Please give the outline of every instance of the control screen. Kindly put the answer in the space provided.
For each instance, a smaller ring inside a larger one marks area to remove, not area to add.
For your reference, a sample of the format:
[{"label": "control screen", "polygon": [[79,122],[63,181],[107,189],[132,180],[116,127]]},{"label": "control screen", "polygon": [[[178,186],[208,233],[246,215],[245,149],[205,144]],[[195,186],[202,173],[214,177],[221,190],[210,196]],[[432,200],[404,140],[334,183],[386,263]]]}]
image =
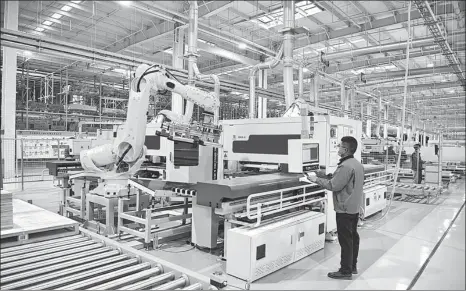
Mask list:
[{"label": "control screen", "polygon": [[315,143],[311,144],[303,144],[302,147],[302,162],[305,163],[314,162],[318,162],[319,160],[319,145]]}]

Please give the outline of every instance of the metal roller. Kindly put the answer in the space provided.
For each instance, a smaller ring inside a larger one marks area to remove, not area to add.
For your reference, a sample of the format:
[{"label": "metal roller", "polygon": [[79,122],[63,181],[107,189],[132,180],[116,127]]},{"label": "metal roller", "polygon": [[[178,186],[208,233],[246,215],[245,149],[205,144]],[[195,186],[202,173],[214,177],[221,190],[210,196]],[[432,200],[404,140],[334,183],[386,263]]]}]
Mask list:
[{"label": "metal roller", "polygon": [[157,287],[150,289],[153,290],[172,290],[176,288],[180,288],[186,286],[186,285],[189,281],[187,277],[184,275],[181,276],[181,277],[173,281],[171,281]]},{"label": "metal roller", "polygon": [[53,265],[56,263],[61,263],[74,260],[76,259],[83,258],[101,253],[110,251],[110,248],[99,248],[92,250],[63,257],[31,264],[23,265],[5,270],[0,271],[0,277],[14,274],[45,267],[48,266]]},{"label": "metal roller", "polygon": [[[69,274],[73,266],[75,266],[93,262],[93,261],[105,259],[109,257],[116,256],[119,254],[119,251],[115,250],[113,251],[107,252],[88,257],[87,256],[83,258],[77,260],[73,260],[59,264],[46,267],[39,267],[35,269],[25,272],[23,271],[18,274],[7,276],[2,276],[0,279],[1,285],[8,283],[20,280],[21,279],[25,279],[55,271],[54,274],[63,269],[67,270]],[[128,258],[127,256],[123,256],[124,258]]]},{"label": "metal roller", "polygon": [[42,250],[68,244],[77,242],[82,241],[89,240],[89,238],[78,235],[79,236],[66,237],[66,238],[48,241],[36,243],[27,244],[14,247],[6,248],[2,248],[0,256],[2,258],[11,256],[17,254],[23,254],[27,252],[32,252],[38,250]]},{"label": "metal roller", "polygon": [[68,245],[64,245],[47,249],[36,250],[36,251],[26,253],[22,252],[22,253],[11,256],[10,257],[2,258],[2,263],[6,263],[19,260],[36,257],[65,250],[70,249],[76,248],[93,244],[95,244],[95,242],[91,240],[87,240],[87,241],[76,242]]},{"label": "metal roller", "polygon": [[180,290],[202,290],[202,285],[200,283],[196,283],[191,285],[190,285]]},{"label": "metal roller", "polygon": [[87,289],[88,290],[114,290],[114,289],[122,287],[122,286],[143,280],[159,274],[162,272],[159,268],[155,267],[148,270],[145,270],[132,275],[123,277],[114,281],[113,281],[100,285]]},{"label": "metal roller", "polygon": [[49,260],[55,258],[59,258],[67,255],[74,254],[86,251],[103,247],[103,243],[95,243],[90,245],[59,252],[54,253],[27,259],[20,260],[7,263],[3,263],[0,265],[0,269],[3,270],[15,267],[32,263],[35,263],[41,261]]},{"label": "metal roller", "polygon": [[22,290],[48,290],[58,288],[61,290],[63,290],[62,286],[69,284],[78,283],[84,280],[98,276],[103,274],[105,276],[107,272],[117,270],[138,264],[138,259],[134,258],[132,259],[126,260],[101,267],[93,269],[80,273],[73,275],[64,276],[58,279],[29,287]]},{"label": "metal roller", "polygon": [[80,290],[85,289],[101,284],[105,283],[118,278],[138,272],[142,271],[151,267],[149,263],[142,263],[137,265],[129,267],[112,272],[108,273],[92,278],[73,284],[62,287],[60,287],[60,290]]},{"label": "metal roller", "polygon": [[174,279],[175,275],[172,271],[167,273],[163,274],[140,282],[125,286],[117,290],[143,290],[153,286],[159,285]]}]

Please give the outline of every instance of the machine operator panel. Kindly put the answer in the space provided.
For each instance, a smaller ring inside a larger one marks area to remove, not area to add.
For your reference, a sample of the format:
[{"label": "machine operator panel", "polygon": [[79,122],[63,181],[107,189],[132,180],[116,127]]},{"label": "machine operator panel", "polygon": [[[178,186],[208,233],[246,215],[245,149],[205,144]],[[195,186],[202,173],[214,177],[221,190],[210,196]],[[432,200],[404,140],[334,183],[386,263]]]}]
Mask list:
[{"label": "machine operator panel", "polygon": [[319,170],[319,141],[312,139],[297,139],[293,140],[288,140],[288,171],[291,173],[303,173],[308,172],[315,171]]}]

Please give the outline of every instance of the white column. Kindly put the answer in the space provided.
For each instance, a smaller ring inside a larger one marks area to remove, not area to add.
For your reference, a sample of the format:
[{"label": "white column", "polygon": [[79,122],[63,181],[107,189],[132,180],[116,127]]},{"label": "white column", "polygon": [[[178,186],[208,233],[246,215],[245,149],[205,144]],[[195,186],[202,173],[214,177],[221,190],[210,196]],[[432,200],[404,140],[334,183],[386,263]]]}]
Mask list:
[{"label": "white column", "polygon": [[384,123],[383,132],[383,136],[385,139],[388,138],[388,123],[387,125],[388,121],[388,105],[387,103],[384,107]]},{"label": "white column", "polygon": [[[3,47],[3,60],[2,81],[1,130],[4,138],[16,138],[16,81],[17,59],[17,50],[9,47]],[[4,28],[17,31],[18,29],[18,21],[19,1],[4,1]],[[15,153],[10,151],[14,149],[14,141],[6,141],[2,150],[2,154],[4,161],[3,177],[12,177],[15,172]]]},{"label": "white column", "polygon": [[[185,29],[177,27],[174,31],[173,53],[172,58],[172,64],[173,68],[184,69],[184,49],[185,45],[184,38],[184,33]],[[182,97],[178,94],[172,92],[171,107],[173,112],[182,115],[184,108],[184,102]]]},{"label": "white column", "polygon": [[426,126],[424,121],[423,126],[423,140],[422,142],[423,146],[426,146]]},{"label": "white column", "polygon": [[[267,118],[267,98],[265,98],[260,96],[257,98],[258,102],[258,118]],[[258,75],[259,78],[258,83],[258,87],[260,88],[267,89],[268,86],[267,81],[267,70],[265,69],[261,69],[263,70],[259,70]]]},{"label": "white column", "polygon": [[371,136],[371,130],[372,120],[370,119],[372,115],[372,105],[373,104],[369,103],[367,105],[367,112],[366,129],[366,134],[368,137],[369,139]]},{"label": "white column", "polygon": [[315,107],[318,107],[318,98],[319,90],[320,76],[316,71],[311,79],[310,86],[310,100],[311,104],[313,103]]},{"label": "white column", "polygon": [[[397,126],[397,138],[399,139],[403,138],[404,130],[404,128],[401,128],[401,124],[400,126]],[[402,112],[401,110],[397,110],[396,113],[396,121],[401,123],[402,119]]]}]

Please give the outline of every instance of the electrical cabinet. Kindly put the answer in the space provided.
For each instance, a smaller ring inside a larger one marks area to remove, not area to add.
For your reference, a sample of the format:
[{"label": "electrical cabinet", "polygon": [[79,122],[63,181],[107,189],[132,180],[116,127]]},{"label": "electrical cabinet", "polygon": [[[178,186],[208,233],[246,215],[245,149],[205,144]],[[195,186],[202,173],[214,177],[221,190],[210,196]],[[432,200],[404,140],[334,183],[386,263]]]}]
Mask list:
[{"label": "electrical cabinet", "polygon": [[299,214],[280,218],[280,220],[267,222],[263,225],[256,228],[241,227],[230,229],[227,235],[227,259],[226,270],[228,274],[247,281],[251,282],[263,277],[316,252],[324,247],[325,239],[325,230],[326,214],[312,211],[304,211]]},{"label": "electrical cabinet", "polygon": [[386,202],[387,204],[386,197],[387,187],[382,185],[378,185],[365,190],[364,191],[364,217],[368,217],[382,210],[386,207]]}]

